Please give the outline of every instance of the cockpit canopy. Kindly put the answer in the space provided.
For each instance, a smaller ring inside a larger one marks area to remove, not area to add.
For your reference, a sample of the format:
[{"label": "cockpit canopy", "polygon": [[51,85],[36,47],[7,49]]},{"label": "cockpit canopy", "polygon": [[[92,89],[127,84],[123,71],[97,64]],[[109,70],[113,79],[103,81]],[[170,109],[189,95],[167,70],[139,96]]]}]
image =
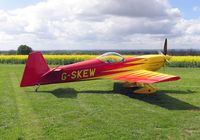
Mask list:
[{"label": "cockpit canopy", "polygon": [[113,52],[107,52],[109,53],[105,53],[100,56],[99,56],[96,58],[105,63],[113,63],[124,62],[124,60],[125,58],[121,55],[119,53]]}]

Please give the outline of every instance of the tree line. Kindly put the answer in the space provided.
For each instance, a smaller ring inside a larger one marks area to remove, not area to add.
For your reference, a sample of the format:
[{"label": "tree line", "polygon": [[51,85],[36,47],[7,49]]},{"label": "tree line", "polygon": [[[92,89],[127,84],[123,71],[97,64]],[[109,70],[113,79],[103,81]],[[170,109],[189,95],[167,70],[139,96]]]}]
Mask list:
[{"label": "tree line", "polygon": [[[153,50],[146,50],[142,49],[140,50],[43,50],[42,53],[45,54],[51,54],[55,55],[57,54],[61,55],[68,54],[87,54],[98,55],[102,54],[106,52],[117,52],[121,54],[130,55],[135,55],[152,54],[157,54],[162,50],[151,49]],[[190,55],[195,56],[200,55],[200,49],[170,49],[169,51],[168,49],[168,54],[171,55],[178,55],[185,56]],[[30,46],[26,45],[21,45],[16,49],[18,50],[1,51],[0,50],[0,54],[4,54],[11,55],[11,54],[16,55],[14,54],[26,55],[32,52],[33,50]]]}]

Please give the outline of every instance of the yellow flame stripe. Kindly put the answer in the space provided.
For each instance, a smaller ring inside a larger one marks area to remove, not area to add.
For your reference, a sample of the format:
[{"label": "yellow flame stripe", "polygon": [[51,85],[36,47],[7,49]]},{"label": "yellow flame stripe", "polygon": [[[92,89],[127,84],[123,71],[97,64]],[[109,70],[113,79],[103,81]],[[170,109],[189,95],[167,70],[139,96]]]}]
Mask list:
[{"label": "yellow flame stripe", "polygon": [[131,77],[130,78],[132,77],[134,80],[134,76],[136,79],[137,77],[143,79],[149,79],[151,80],[159,78],[157,79],[161,80],[169,78],[172,78],[173,77],[172,75],[157,73],[158,72],[153,72],[145,70],[141,70],[137,71],[130,71],[126,72],[118,73],[107,75],[99,76],[97,77],[87,78],[88,80],[91,79],[91,80],[94,79],[103,79],[101,78],[111,79],[117,77],[121,77],[123,80],[123,75],[124,75],[125,80],[127,76],[127,78]]}]

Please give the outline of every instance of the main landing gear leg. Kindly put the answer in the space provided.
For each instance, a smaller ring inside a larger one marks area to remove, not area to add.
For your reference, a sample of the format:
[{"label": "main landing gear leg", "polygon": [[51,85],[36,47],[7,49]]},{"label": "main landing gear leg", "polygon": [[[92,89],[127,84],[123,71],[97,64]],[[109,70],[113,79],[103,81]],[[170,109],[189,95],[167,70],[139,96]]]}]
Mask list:
[{"label": "main landing gear leg", "polygon": [[37,92],[40,86],[40,84],[38,84],[37,86],[36,84],[35,92]]},{"label": "main landing gear leg", "polygon": [[141,94],[154,94],[155,93],[157,89],[154,87],[148,84],[144,84],[140,89],[133,91],[134,93]]},{"label": "main landing gear leg", "polygon": [[138,87],[141,86],[137,83],[135,83],[125,82],[123,85],[124,88],[129,88]]},{"label": "main landing gear leg", "polygon": [[[123,84],[123,87],[126,88],[132,88],[133,89],[133,93],[140,94],[154,94],[155,93],[157,89],[149,84],[139,83],[134,82],[136,83],[131,83],[127,82]],[[137,89],[134,89],[135,88]]]}]

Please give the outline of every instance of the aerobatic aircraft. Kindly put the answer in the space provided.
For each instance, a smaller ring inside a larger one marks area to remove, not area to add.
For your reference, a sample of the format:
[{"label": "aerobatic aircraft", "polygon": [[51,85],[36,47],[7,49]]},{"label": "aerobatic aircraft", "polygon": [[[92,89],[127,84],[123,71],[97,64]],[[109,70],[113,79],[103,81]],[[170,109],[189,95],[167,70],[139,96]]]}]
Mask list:
[{"label": "aerobatic aircraft", "polygon": [[41,52],[34,52],[29,54],[28,58],[20,86],[21,87],[36,86],[36,92],[40,85],[54,84],[61,83],[74,82],[87,80],[106,79],[110,79],[115,80],[124,81],[124,87],[138,87],[137,90],[132,91],[135,93],[142,94],[150,94],[156,92],[156,88],[153,87],[152,84],[162,82],[173,81],[181,79],[179,76],[170,75],[157,72],[153,72],[159,69],[163,66],[165,62],[170,60],[171,56],[167,55],[167,39],[165,39],[164,48],[162,54],[152,55],[147,55],[135,56],[126,58],[119,54],[114,52],[109,52],[97,57],[97,58],[63,66],[58,66],[54,68],[49,68]]}]

